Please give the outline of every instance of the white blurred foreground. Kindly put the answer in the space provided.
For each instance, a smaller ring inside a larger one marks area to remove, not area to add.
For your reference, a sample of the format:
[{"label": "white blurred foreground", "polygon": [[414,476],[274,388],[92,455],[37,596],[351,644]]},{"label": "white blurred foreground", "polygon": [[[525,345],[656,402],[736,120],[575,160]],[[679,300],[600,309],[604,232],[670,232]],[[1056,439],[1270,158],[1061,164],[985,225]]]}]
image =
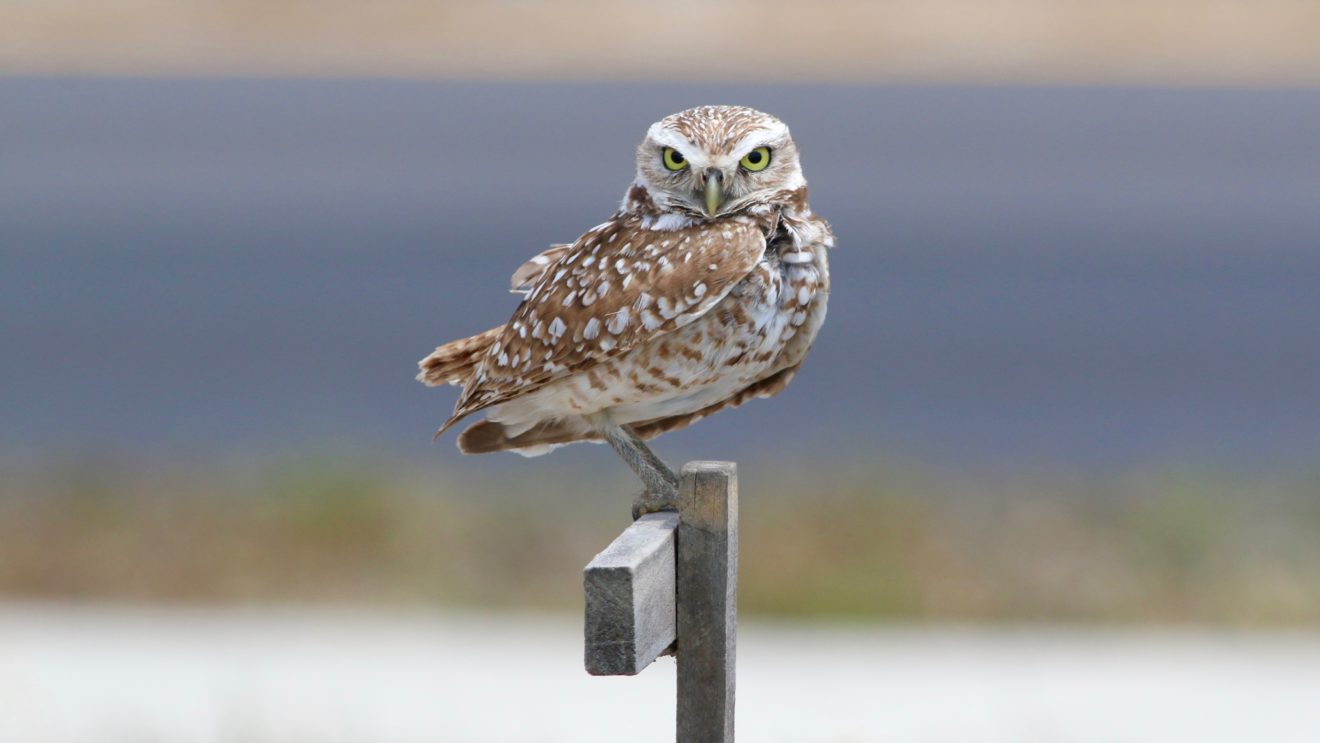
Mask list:
[{"label": "white blurred foreground", "polygon": [[[636,678],[590,678],[581,669],[580,622],[574,617],[443,613],[386,614],[302,609],[186,610],[47,605],[0,605],[0,742],[325,742],[673,741],[673,662],[665,658]],[[980,741],[1314,741],[1320,738],[1320,634],[1292,634],[1016,629],[924,629],[748,624],[740,636],[738,731],[740,740],[759,742]]]}]

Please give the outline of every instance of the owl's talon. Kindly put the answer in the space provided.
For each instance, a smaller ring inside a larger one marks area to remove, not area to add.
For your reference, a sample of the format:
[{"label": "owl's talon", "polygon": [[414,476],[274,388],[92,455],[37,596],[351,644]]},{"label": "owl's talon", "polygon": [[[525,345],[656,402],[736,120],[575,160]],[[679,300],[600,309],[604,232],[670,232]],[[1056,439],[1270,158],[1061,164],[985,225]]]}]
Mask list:
[{"label": "owl's talon", "polygon": [[650,513],[679,510],[678,491],[673,487],[657,493],[644,489],[634,500],[632,506],[632,517],[634,521]]}]

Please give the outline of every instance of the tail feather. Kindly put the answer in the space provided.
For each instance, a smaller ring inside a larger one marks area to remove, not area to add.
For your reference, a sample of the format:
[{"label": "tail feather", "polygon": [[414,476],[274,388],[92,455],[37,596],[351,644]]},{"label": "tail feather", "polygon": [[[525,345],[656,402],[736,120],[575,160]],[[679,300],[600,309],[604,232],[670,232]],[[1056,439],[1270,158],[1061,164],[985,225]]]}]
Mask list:
[{"label": "tail feather", "polygon": [[498,338],[504,329],[503,325],[473,336],[448,343],[439,347],[431,354],[419,362],[420,373],[416,376],[418,380],[429,386],[436,386],[446,384],[461,385],[465,383],[487,350]]},{"label": "tail feather", "polygon": [[489,420],[480,421],[466,428],[458,438],[458,447],[464,454],[473,454],[512,450],[525,456],[538,456],[565,444],[581,441],[601,441],[599,434],[580,417],[546,421],[513,436],[504,424]]}]

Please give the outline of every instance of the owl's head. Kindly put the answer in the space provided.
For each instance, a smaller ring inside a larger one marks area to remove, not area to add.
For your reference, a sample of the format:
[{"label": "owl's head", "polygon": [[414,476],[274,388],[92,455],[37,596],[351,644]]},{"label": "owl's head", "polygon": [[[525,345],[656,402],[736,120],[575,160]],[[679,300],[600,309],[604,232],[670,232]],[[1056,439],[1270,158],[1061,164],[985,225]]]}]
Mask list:
[{"label": "owl's head", "polygon": [[805,186],[796,147],[785,124],[769,114],[739,106],[701,106],[673,114],[652,125],[637,152],[638,185],[644,187],[654,205],[662,211],[709,217],[732,213],[759,204],[775,205],[788,202],[794,192]]}]

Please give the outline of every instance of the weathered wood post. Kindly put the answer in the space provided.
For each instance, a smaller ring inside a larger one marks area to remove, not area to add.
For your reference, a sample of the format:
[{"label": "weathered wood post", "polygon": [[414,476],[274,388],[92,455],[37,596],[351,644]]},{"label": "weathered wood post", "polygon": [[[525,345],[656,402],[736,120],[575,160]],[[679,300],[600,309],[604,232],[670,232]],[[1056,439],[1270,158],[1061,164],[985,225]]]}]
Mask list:
[{"label": "weathered wood post", "polygon": [[635,675],[670,647],[677,654],[677,743],[732,743],[734,736],[737,566],[738,537],[736,467],[732,462],[690,462],[681,469],[680,512],[650,514],[637,520],[584,568],[585,610],[585,665],[592,675]]},{"label": "weathered wood post", "polygon": [[735,669],[736,653],[738,543],[736,465],[722,462],[692,462],[683,467],[677,549],[677,625],[679,648],[677,676],[677,741],[697,743],[731,743],[734,738]]}]

